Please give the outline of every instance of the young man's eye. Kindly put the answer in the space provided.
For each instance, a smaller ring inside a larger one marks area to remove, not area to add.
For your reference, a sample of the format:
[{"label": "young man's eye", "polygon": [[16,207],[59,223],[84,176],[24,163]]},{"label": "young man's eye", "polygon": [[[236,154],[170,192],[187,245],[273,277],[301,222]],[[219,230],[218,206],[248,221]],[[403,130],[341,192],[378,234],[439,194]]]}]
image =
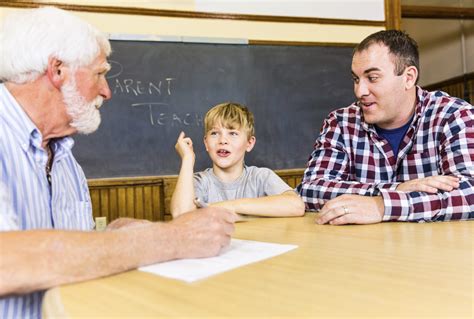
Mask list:
[{"label": "young man's eye", "polygon": [[374,82],[379,78],[376,76],[369,76],[368,78],[370,82]]},{"label": "young man's eye", "polygon": [[352,79],[354,83],[357,83],[355,84],[359,83],[359,78],[355,77],[352,78]]}]

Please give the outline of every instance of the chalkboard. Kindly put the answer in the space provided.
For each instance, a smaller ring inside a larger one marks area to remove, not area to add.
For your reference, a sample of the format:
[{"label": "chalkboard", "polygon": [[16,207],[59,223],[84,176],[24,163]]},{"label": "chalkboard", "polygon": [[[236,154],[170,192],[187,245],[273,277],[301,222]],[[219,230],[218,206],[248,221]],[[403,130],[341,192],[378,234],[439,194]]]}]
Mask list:
[{"label": "chalkboard", "polygon": [[298,46],[183,43],[131,41],[112,41],[113,52],[109,60],[113,66],[107,78],[114,97],[101,108],[102,123],[98,131],[88,136],[75,136],[74,154],[89,178],[161,175],[178,174],[180,159],[173,149],[179,132],[183,131],[193,139],[196,156],[196,171],[211,167],[211,163],[203,145],[203,118],[209,108],[219,103],[231,101],[246,105],[255,115],[257,143],[253,151],[246,156],[246,164],[279,169],[304,168],[324,118],[331,110],[349,105],[354,100],[350,72],[352,47]]}]

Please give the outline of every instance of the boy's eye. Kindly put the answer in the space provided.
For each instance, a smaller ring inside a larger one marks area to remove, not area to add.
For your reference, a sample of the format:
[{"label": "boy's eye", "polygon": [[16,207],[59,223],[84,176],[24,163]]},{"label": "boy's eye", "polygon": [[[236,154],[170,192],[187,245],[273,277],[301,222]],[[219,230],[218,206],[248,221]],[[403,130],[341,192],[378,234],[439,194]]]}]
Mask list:
[{"label": "boy's eye", "polygon": [[212,137],[213,136],[217,135],[217,132],[216,131],[212,131],[209,133]]},{"label": "boy's eye", "polygon": [[239,135],[237,131],[232,131],[231,130],[230,135],[234,136],[238,136]]}]

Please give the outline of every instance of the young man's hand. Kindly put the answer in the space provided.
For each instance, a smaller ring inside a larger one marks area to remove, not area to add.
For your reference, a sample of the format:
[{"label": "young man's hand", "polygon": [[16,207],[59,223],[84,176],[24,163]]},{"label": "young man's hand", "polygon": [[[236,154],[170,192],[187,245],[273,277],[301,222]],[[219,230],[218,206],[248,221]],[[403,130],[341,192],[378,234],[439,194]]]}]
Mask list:
[{"label": "young man's hand", "polygon": [[320,211],[320,214],[315,221],[319,224],[341,225],[348,224],[372,224],[381,222],[384,214],[384,207],[383,198],[380,196],[371,197],[358,195],[341,195],[327,202]]},{"label": "young man's hand", "polygon": [[181,132],[178,138],[176,143],[175,148],[181,159],[187,158],[191,158],[194,159],[195,153],[194,155],[193,147],[193,143],[191,139],[192,138],[186,137],[184,132]]},{"label": "young man's hand", "polygon": [[459,178],[455,176],[436,175],[438,176],[431,176],[412,180],[399,184],[396,189],[397,191],[412,192],[419,192],[436,193],[439,191],[451,191],[459,187]]}]

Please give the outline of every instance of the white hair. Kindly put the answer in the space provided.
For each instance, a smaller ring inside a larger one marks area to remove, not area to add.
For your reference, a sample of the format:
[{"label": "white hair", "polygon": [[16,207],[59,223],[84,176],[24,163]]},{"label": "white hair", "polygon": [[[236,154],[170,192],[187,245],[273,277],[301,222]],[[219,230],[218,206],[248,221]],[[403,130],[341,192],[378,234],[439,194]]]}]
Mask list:
[{"label": "white hair", "polygon": [[0,80],[14,82],[20,84],[33,81],[46,71],[49,57],[53,57],[68,65],[77,67],[89,65],[102,51],[107,57],[111,51],[110,43],[105,35],[88,23],[74,15],[63,10],[52,7],[43,7],[9,15],[5,20],[0,31]]}]

